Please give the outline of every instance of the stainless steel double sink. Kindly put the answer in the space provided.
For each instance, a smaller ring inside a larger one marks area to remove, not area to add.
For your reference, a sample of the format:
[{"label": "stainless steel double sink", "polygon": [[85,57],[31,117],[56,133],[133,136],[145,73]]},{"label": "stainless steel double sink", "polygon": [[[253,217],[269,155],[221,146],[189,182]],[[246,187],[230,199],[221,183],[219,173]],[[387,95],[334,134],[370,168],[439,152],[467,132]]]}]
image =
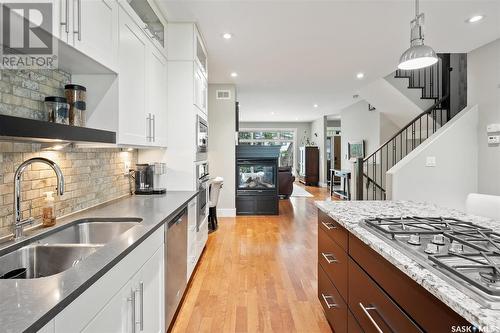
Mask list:
[{"label": "stainless steel double sink", "polygon": [[91,219],[77,220],[62,227],[28,240],[27,244],[4,254],[0,258],[0,279],[31,279],[49,276],[62,272],[76,265],[108,243],[128,230],[140,223],[143,219],[135,218],[116,218],[102,219]]}]

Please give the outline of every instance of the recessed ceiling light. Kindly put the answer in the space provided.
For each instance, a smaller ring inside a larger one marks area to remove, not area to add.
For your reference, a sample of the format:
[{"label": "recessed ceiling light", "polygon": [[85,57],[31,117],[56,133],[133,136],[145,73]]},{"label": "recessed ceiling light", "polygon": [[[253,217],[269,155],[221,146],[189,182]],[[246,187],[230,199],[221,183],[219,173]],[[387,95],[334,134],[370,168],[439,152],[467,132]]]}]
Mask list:
[{"label": "recessed ceiling light", "polygon": [[363,79],[364,77],[364,73],[360,72],[361,73],[357,73],[356,76],[357,79]]},{"label": "recessed ceiling light", "polygon": [[318,108],[320,106],[318,104],[314,104],[313,106],[314,108]]},{"label": "recessed ceiling light", "polygon": [[271,115],[274,115],[276,113],[272,112],[271,111]]},{"label": "recessed ceiling light", "polygon": [[483,18],[484,20],[484,15],[475,15],[471,17],[466,20],[466,22],[471,23],[475,23],[481,21]]},{"label": "recessed ceiling light", "polygon": [[227,39],[227,40],[232,38],[232,34],[230,33],[225,33],[221,36],[225,39]]},{"label": "recessed ceiling light", "polygon": [[300,118],[296,117],[295,116],[295,120],[298,120]]},{"label": "recessed ceiling light", "polygon": [[239,75],[235,72],[233,72],[229,75],[232,77],[233,77],[233,78],[238,76]]}]

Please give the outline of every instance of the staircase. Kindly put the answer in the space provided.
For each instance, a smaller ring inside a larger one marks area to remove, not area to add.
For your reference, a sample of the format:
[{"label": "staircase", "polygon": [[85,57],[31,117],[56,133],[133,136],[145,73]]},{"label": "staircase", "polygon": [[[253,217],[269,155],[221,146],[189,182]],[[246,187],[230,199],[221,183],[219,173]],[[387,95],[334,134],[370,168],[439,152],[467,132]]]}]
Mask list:
[{"label": "staircase", "polygon": [[365,158],[358,161],[357,168],[357,174],[363,176],[357,177],[356,190],[356,200],[386,200],[385,180],[386,172],[433,134],[452,118],[450,110],[450,54],[439,54],[439,60],[435,65],[419,70],[398,70],[394,73],[396,78],[408,79],[408,89],[421,89],[422,99],[429,99],[433,101],[433,105],[418,115],[376,150]]}]

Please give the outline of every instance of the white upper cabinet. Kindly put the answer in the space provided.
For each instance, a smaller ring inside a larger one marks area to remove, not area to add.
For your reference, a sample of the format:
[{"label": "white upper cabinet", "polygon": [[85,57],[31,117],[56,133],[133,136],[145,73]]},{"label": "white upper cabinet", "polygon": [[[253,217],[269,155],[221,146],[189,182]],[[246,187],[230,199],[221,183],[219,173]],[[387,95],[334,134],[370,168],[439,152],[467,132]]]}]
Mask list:
[{"label": "white upper cabinet", "polygon": [[118,3],[114,0],[63,0],[55,2],[55,21],[54,34],[67,44],[71,45],[83,53],[113,70],[116,70],[117,60],[118,34]]},{"label": "white upper cabinet", "polygon": [[151,135],[151,120],[146,108],[146,83],[147,72],[146,61],[148,53],[148,41],[143,32],[124,10],[120,10],[119,21],[119,33],[120,37],[119,42],[119,112],[118,143],[128,145],[148,145]]},{"label": "white upper cabinet", "polygon": [[207,59],[208,59],[205,45],[202,37],[194,23],[174,22],[176,23],[169,23],[167,31],[167,52],[169,61],[176,61],[180,60],[189,61],[196,61],[205,77],[207,77],[208,70]]},{"label": "white upper cabinet", "polygon": [[163,54],[152,44],[149,49],[147,62],[148,70],[147,80],[148,90],[147,106],[150,119],[150,132],[149,141],[152,146],[158,146],[163,147],[167,146],[167,60]]},{"label": "white upper cabinet", "polygon": [[140,24],[139,19],[135,13],[126,2],[120,2],[118,6],[118,59],[117,74],[111,75],[74,75],[72,79],[88,88],[88,103],[87,122],[88,126],[117,132],[117,145],[139,147],[167,147],[167,60],[163,50],[158,46],[158,42],[147,34]]},{"label": "white upper cabinet", "polygon": [[194,78],[194,105],[201,111],[207,116],[207,110],[208,88],[208,82],[206,77],[201,67],[198,62],[195,63]]}]

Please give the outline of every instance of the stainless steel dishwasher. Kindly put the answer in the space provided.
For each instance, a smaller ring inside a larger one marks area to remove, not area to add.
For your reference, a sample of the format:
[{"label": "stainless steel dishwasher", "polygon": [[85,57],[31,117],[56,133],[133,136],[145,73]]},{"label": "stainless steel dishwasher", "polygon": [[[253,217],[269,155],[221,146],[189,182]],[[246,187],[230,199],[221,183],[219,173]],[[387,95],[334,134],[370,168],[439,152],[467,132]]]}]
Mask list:
[{"label": "stainless steel dishwasher", "polygon": [[185,208],[175,217],[169,221],[165,230],[166,234],[165,257],[166,258],[165,265],[165,309],[166,313],[165,322],[166,328],[170,327],[173,317],[182,298],[187,285],[187,227],[188,221],[187,208]]}]

